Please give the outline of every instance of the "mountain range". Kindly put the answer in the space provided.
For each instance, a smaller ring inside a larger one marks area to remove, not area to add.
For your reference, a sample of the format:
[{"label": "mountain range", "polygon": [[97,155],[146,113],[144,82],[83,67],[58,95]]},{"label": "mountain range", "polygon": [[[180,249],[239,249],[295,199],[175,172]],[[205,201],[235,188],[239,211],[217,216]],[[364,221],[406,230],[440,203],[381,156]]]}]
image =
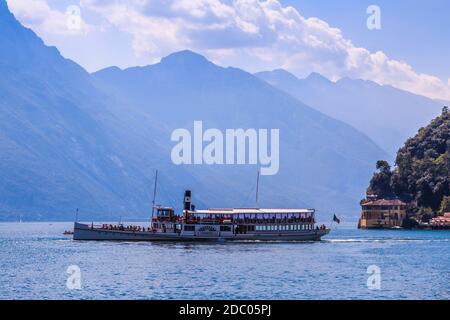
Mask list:
[{"label": "mountain range", "polygon": [[415,134],[419,128],[426,126],[430,121],[439,115],[444,103],[437,101],[386,85],[380,85],[372,81],[344,78],[334,82],[319,74],[313,73],[304,79],[300,79],[282,68],[274,71],[256,73],[257,77],[288,93],[325,114],[349,124],[372,139],[376,144],[390,154],[390,159],[394,159],[395,154],[407,139]]},{"label": "mountain range", "polygon": [[319,210],[319,219],[329,219],[331,212],[355,217],[368,180],[373,173],[375,160],[388,158],[388,154],[368,137],[368,133],[333,117],[319,107],[303,103],[296,95],[263,78],[262,74],[254,75],[240,69],[215,65],[204,57],[191,51],[175,52],[153,65],[124,69],[112,67],[90,74],[73,61],[64,58],[56,48],[47,46],[33,31],[22,26],[9,11],[4,0],[0,1],[0,140],[0,220],[71,220],[78,207],[80,219],[95,220],[123,218],[145,219],[150,215],[152,187],[155,170],[160,172],[156,202],[180,208],[184,190],[191,189],[196,207],[253,206],[257,167],[252,165],[174,165],[169,156],[174,143],[170,139],[172,131],[182,127],[192,131],[193,121],[202,120],[205,127],[222,130],[235,128],[280,129],[280,167],[278,175],[261,177],[260,185],[260,206],[313,207]]}]

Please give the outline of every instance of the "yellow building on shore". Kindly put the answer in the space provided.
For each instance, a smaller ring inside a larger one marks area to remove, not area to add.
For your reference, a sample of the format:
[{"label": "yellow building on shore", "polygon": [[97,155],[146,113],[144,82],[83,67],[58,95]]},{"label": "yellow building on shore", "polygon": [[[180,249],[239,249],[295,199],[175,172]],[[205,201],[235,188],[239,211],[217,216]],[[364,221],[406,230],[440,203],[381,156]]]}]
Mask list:
[{"label": "yellow building on shore", "polygon": [[370,200],[362,203],[362,211],[360,219],[359,218],[358,228],[365,229],[382,229],[384,228],[389,229],[402,227],[403,222],[407,217],[407,211],[408,205],[400,200],[392,200],[381,199],[377,200]]}]

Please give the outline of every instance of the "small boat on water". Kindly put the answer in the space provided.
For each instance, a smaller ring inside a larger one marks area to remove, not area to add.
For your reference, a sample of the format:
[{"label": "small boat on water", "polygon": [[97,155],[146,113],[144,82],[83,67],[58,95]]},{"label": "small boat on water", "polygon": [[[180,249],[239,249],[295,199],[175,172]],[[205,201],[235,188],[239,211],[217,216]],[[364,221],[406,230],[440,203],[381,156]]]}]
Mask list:
[{"label": "small boat on water", "polygon": [[63,233],[63,235],[73,235],[74,233],[74,231],[70,230],[65,230]]},{"label": "small boat on water", "polygon": [[230,241],[234,240],[249,241],[318,241],[331,231],[323,225],[316,226],[314,209],[289,209],[237,208],[222,208],[202,210],[197,210],[191,204],[191,191],[185,191],[184,209],[182,214],[177,215],[172,207],[156,207],[156,216],[152,218],[150,227],[115,225],[108,224],[96,225],[75,222],[73,240],[104,240],[127,241]]}]

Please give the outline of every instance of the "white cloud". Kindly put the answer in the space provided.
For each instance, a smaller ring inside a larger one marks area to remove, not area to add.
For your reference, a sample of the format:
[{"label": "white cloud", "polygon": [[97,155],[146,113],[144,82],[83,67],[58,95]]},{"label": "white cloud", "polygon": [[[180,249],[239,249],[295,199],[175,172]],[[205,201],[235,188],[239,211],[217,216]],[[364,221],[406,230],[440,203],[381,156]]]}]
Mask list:
[{"label": "white cloud", "polygon": [[[236,66],[251,71],[285,68],[299,76],[304,76],[313,71],[318,72],[334,80],[344,77],[362,78],[389,85],[434,98],[450,100],[450,83],[446,83],[435,76],[418,73],[408,63],[391,59],[383,51],[371,52],[364,48],[358,48],[350,40],[345,38],[340,30],[317,18],[305,18],[293,7],[283,6],[276,0],[154,0],[81,0],[80,4],[83,9],[99,15],[112,27],[133,36],[132,47],[137,57],[148,57],[152,62],[174,51],[188,48],[201,53],[219,64]],[[30,13],[30,17],[50,15],[48,5],[43,5],[45,9],[39,9],[45,13]],[[22,3],[19,8],[25,3],[34,2],[46,3],[45,0],[15,0],[10,2]]]},{"label": "white cloud", "polygon": [[20,19],[22,23],[36,31],[43,33],[62,35],[79,35],[84,34],[89,31],[90,27],[83,19],[80,11],[73,11],[74,6],[68,7],[66,11],[62,12],[51,8],[45,0],[7,0],[9,9]]}]

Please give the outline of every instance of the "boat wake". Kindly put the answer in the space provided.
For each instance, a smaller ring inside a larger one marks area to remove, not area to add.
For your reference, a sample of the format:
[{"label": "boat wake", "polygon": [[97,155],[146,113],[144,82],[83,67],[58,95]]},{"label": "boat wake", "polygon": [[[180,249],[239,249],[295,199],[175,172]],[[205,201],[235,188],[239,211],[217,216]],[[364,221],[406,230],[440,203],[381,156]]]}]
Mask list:
[{"label": "boat wake", "polygon": [[324,239],[320,242],[329,243],[378,243],[401,242],[446,242],[450,241],[450,239],[446,238],[447,239],[428,239],[406,238],[367,238],[363,239],[353,238],[355,239],[352,238],[348,239]]}]

